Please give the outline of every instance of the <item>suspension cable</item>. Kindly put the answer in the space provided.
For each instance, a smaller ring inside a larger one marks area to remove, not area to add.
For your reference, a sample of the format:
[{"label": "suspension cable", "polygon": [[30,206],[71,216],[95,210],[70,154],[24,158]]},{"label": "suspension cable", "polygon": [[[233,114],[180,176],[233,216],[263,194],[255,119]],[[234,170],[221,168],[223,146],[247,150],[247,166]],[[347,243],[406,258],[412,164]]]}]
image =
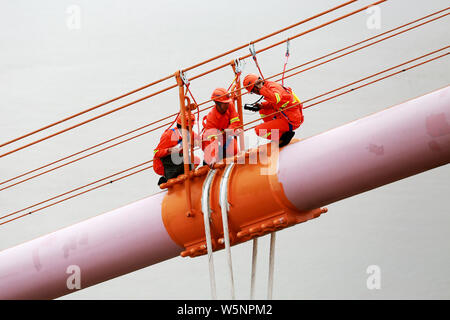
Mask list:
[{"label": "suspension cable", "polygon": [[[60,162],[85,152],[91,150],[108,143],[140,130],[170,118],[178,114],[179,113],[175,113],[145,125],[112,138],[77,152],[64,157],[46,164],[34,169],[30,170],[26,172],[4,181],[0,182],[0,185],[7,183],[22,177]],[[147,134],[168,124],[167,122],[163,125],[148,131],[142,134]],[[138,135],[130,139],[122,142],[129,141],[140,136]],[[107,149],[102,149],[100,152]],[[90,154],[92,155],[96,153]]]},{"label": "suspension cable", "polygon": [[[389,74],[385,76],[372,81],[351,89],[322,100],[312,104],[303,107],[303,110],[338,97],[343,95],[357,90],[364,87],[386,79],[401,73],[433,61],[444,57],[450,54],[448,51],[447,53],[440,55],[422,62],[401,70],[394,73]],[[236,128],[242,128],[256,122],[261,119],[257,119],[248,122]],[[262,117],[269,117],[280,113],[280,111],[277,111]],[[291,108],[301,104],[301,102],[285,108],[282,110],[284,111]],[[259,125],[255,125],[244,129],[244,131],[248,131],[257,127]],[[310,101],[322,96],[323,94],[309,99],[306,101]],[[343,88],[349,86],[347,85],[340,87]],[[327,92],[330,93],[336,91],[334,90]],[[358,80],[353,83],[359,82]]]},{"label": "suspension cable", "polygon": [[[111,141],[119,138],[136,131],[176,115],[178,114],[176,113],[166,117],[121,135],[81,151],[48,164],[15,177],[2,182],[0,182],[0,185],[9,182],[25,175],[36,171],[56,163],[94,148]],[[414,23],[434,15],[445,11],[449,9],[450,7],[444,9],[425,16],[408,23],[395,28],[351,45],[339,50],[333,52],[321,57],[307,62],[300,65],[292,68],[286,71],[291,71],[300,67],[311,63],[336,53],[373,39]],[[449,14],[445,14],[438,17],[402,31],[388,37],[383,38],[378,41],[356,49],[343,55],[328,60],[320,64],[318,64],[310,68],[303,70],[297,73],[303,72],[310,69],[331,61],[346,55],[362,49],[384,40],[421,26],[425,24],[447,16]],[[213,100],[208,100],[197,105],[199,106],[212,101]],[[199,112],[204,111],[212,107],[211,106],[198,111]],[[272,76],[267,79],[272,78],[280,74],[280,73]],[[287,77],[293,76],[295,74],[292,74]],[[240,95],[247,94],[246,92]],[[150,130],[145,133],[151,132]]]},{"label": "suspension cable", "polygon": [[[296,23],[267,35],[253,41],[251,43],[257,43],[264,40],[268,38],[279,34],[283,32],[305,23],[322,16],[353,3],[358,0],[352,0],[341,4],[337,6],[327,10],[308,18]],[[187,68],[183,69],[183,71],[188,71],[225,56],[232,53],[245,48],[249,45],[245,44],[240,46],[226,52],[204,61]]]},{"label": "suspension cable", "polygon": [[42,210],[55,205],[64,201],[68,200],[99,188],[108,185],[112,184],[114,182],[118,181],[136,174],[148,169],[152,168],[154,166],[148,166],[133,172],[126,175],[110,181],[94,187],[81,192],[71,196],[52,203],[34,210],[22,215],[18,216],[14,218],[0,223],[0,225],[3,225],[23,217]]},{"label": "suspension cable", "polygon": [[[16,152],[41,142],[58,135],[83,125],[92,121],[96,120],[112,113],[120,110],[144,100],[174,88],[178,85],[172,85],[156,92],[131,102],[122,106],[118,107],[94,117],[74,125],[32,142],[2,154],[0,154],[0,158]],[[298,34],[289,38],[292,40],[311,32],[360,12],[370,7],[388,1],[386,0],[378,0],[378,1],[354,11],[315,27]],[[188,82],[212,72],[229,65],[229,62],[223,65],[202,73],[199,75],[195,76],[188,80]],[[254,54],[262,52],[279,45],[285,42],[285,40],[271,45],[254,52],[256,53]],[[253,54],[249,54],[244,56],[238,59],[241,60],[249,57]]]},{"label": "suspension cable", "polygon": [[[351,48],[382,36],[415,23],[448,10],[450,9],[448,6],[447,8],[437,11],[417,19],[384,32],[368,38],[333,52],[329,53],[325,55],[315,59],[299,65],[287,70],[289,72],[322,59],[323,59],[335,54]],[[386,37],[379,41],[372,43],[371,45],[388,39],[394,36],[396,36],[428,23],[444,17],[449,14],[445,14],[436,18],[420,24],[412,28],[407,29],[402,32],[397,33],[390,37]],[[281,72],[270,77],[273,78],[282,74]],[[368,47],[369,46],[360,47],[358,50]],[[352,51],[351,54],[356,51]],[[328,62],[332,60],[326,61]]]},{"label": "suspension cable", "polygon": [[[286,71],[289,72],[317,61],[337,53],[374,39],[386,34],[397,30],[430,17],[448,10],[450,7],[437,11],[420,18],[384,32],[346,47],[299,65]],[[447,13],[402,31],[363,46],[338,56],[297,72],[285,77],[287,78],[332,61],[347,55],[363,49],[385,40],[422,26],[426,24],[449,15],[449,13]],[[85,149],[84,150],[64,158],[58,160],[36,169],[30,171],[0,183],[0,185],[41,169],[73,156],[94,148],[101,145],[141,129],[169,118],[178,114],[176,113],[166,117],[119,136],[118,136],[95,146]],[[197,118],[199,113],[204,111],[214,106],[212,106],[199,110],[199,106],[212,101],[211,99],[198,104],[190,93],[198,107]],[[279,73],[266,78],[271,79],[282,74]],[[240,94],[241,96],[248,93],[246,92]],[[150,130],[145,133],[151,132]],[[106,150],[105,148],[100,151]],[[4,189],[0,189],[1,192]]]},{"label": "suspension cable", "polygon": [[441,58],[446,56],[450,54],[450,52],[446,53],[438,56],[427,60],[396,72],[388,75],[381,78],[376,79],[372,81],[351,89],[338,94],[328,98],[309,105],[304,107],[304,109],[311,107],[324,102],[332,99],[342,95],[356,90],[371,84],[375,83],[393,76],[409,70],[427,63]]},{"label": "suspension cable", "polygon": [[[369,38],[363,40],[338,50],[327,54],[291,68],[284,72],[289,72],[312,63],[348,49],[386,34],[397,30],[414,23],[425,19],[432,16],[443,12],[450,9],[450,7],[446,8],[438,11],[425,16],[392,29]],[[449,14],[445,14],[434,19],[430,20],[408,29],[398,33],[390,37],[386,37],[378,41],[366,46],[357,49],[344,55],[339,56],[334,59],[327,60],[324,64],[342,57],[346,55],[363,49],[372,45],[409,31],[433,21],[440,19],[448,15]],[[205,101],[198,104],[198,107],[208,103],[213,101],[210,99]],[[267,79],[271,79],[277,76],[282,75],[282,73],[278,73],[266,78]],[[210,71],[214,71],[223,67],[227,66],[229,64],[225,64]],[[200,112],[204,111],[212,107],[212,106],[205,108],[200,110]],[[197,76],[190,79],[190,80],[194,80]],[[249,93],[246,92],[240,95],[248,94]],[[230,94],[234,93],[236,91],[231,91]],[[285,42],[290,40],[288,38]],[[238,59],[244,59],[242,57]],[[312,68],[319,66],[317,65]],[[242,89],[246,87],[242,87]]]},{"label": "suspension cable", "polygon": [[62,119],[23,135],[1,144],[0,143],[0,147],[5,146],[17,141],[25,138],[42,131],[57,125],[74,118],[89,112],[116,101],[128,96],[152,86],[164,81],[172,78],[172,75],[160,79],[151,83],[136,89],[114,98],[84,110],[75,114],[69,116]]},{"label": "suspension cable", "polygon": [[48,173],[76,162],[109,149],[126,142],[132,140],[136,138],[154,131],[165,126],[167,124],[164,124],[146,131],[116,143],[88,154],[70,161],[55,167],[34,175],[25,179],[20,180],[14,183],[2,188],[0,188],[0,191],[2,191],[10,188],[17,185]]},{"label": "suspension cable", "polygon": [[[350,16],[358,13],[365,10],[370,7],[380,4],[388,0],[380,0],[364,7],[344,15],[337,18],[315,27],[307,30],[291,37],[288,39],[292,40],[314,31],[346,18]],[[189,79],[191,81],[223,68],[227,67],[230,63],[226,63],[219,66],[209,70],[201,73]],[[265,51],[286,42],[286,40],[284,40],[274,44],[255,51],[255,54]],[[239,60],[243,60],[248,58],[252,56],[251,53],[240,57]]]},{"label": "suspension cable", "polygon": [[[310,64],[312,63],[348,49],[381,36],[417,22],[447,10],[450,9],[450,7],[446,8],[420,18],[395,28],[374,36],[348,46],[315,59],[306,62],[286,70],[288,72]],[[312,69],[316,67],[335,60],[347,55],[363,49],[375,44],[419,27],[431,22],[443,18],[449,14],[445,14],[440,16],[400,32],[388,37],[383,38],[378,41],[371,43],[370,44],[356,49],[347,53],[326,61],[320,64],[315,65],[307,69],[301,71],[297,73],[300,73]],[[282,75],[282,73],[278,73],[266,78],[267,79],[271,79],[277,76]],[[207,103],[212,102],[212,100],[207,100],[197,105],[200,106]],[[212,107],[212,106],[205,108],[199,111],[204,111]],[[241,96],[249,93],[248,92],[244,92]],[[247,87],[243,86],[242,89]],[[235,91],[229,92],[234,93]]]},{"label": "suspension cable", "polygon": [[383,70],[379,72],[363,78],[359,80],[350,83],[342,86],[333,90],[329,91],[314,97],[307,100],[303,101],[303,103],[306,103],[324,96],[337,91],[345,88],[368,79],[379,75],[410,63],[431,55],[444,50],[450,48],[450,46],[446,46],[442,48],[423,55],[419,57],[412,59],[398,65]]},{"label": "suspension cable", "polygon": [[149,163],[153,162],[153,160],[149,160],[149,161],[144,162],[126,169],[97,180],[76,188],[70,190],[52,197],[48,199],[44,200],[24,208],[10,213],[0,217],[0,219],[3,219],[16,214],[32,208],[50,201],[68,194],[79,190],[95,184],[97,183],[118,175]]},{"label": "suspension cable", "polygon": [[[450,54],[450,52],[446,53],[438,56],[424,61],[383,77],[376,79],[372,81],[351,89],[338,94],[328,98],[309,105],[302,108],[305,109],[311,107],[345,94],[356,90],[369,85],[375,83],[419,66],[441,58]],[[76,194],[53,203],[44,207],[39,208],[26,214],[22,215],[10,220],[0,223],[0,225],[7,223],[30,214],[41,210],[59,203],[70,199],[85,193],[96,189],[135,174],[143,171],[152,167],[153,166],[149,166],[127,175],[103,184]],[[259,119],[256,119],[240,126],[237,128],[241,128],[248,125],[259,121]],[[284,111],[298,105],[301,103],[297,103],[282,110]],[[244,129],[245,132],[256,127],[257,125]],[[265,116],[271,116],[280,112],[278,111],[271,114]],[[315,99],[313,98],[308,100]]]},{"label": "suspension cable", "polygon": [[[169,75],[146,85],[109,100],[97,105],[84,110],[75,114],[69,116],[38,129],[25,134],[1,144],[0,143],[0,148],[35,134],[42,131],[89,112],[133,94],[172,78],[174,75]],[[300,25],[324,15],[357,1],[358,0],[351,0],[344,3],[308,18],[272,33],[253,41],[254,44],[276,35]],[[243,45],[228,51],[184,69],[184,72],[198,67],[244,48],[247,45]]]},{"label": "suspension cable", "polygon": [[109,111],[96,116],[64,129],[32,142],[22,146],[0,155],[0,158],[11,154],[41,142],[58,135],[93,121],[115,112],[125,108],[149,98],[157,95],[164,92],[177,87],[177,85],[172,85],[156,92],[136,100],[116,108]]},{"label": "suspension cable", "polygon": [[[403,69],[399,71],[389,74],[388,75],[374,80],[359,86],[343,92],[328,98],[309,105],[302,108],[305,109],[319,104],[337,97],[342,95],[356,90],[369,85],[380,81],[401,73],[417,67],[419,66],[444,57],[450,54],[450,52],[446,52],[446,53],[424,61],[419,63]],[[236,128],[242,128],[256,122],[261,119],[255,119],[239,126]],[[299,102],[283,109],[284,111],[302,104],[303,103]],[[262,118],[269,117],[277,114],[282,111],[276,111],[270,114],[262,116]],[[355,83],[362,81],[371,77],[370,76],[354,82]],[[419,58],[412,60],[413,61],[419,59]],[[313,98],[308,101],[315,99]],[[389,68],[390,70],[393,68]],[[257,126],[251,127],[253,128]],[[345,87],[347,86],[342,86]]]},{"label": "suspension cable", "polygon": [[[370,43],[345,53],[319,63],[307,68],[301,70],[287,76],[284,78],[288,78],[298,74],[312,69],[322,65],[350,54],[368,47],[401,34],[419,27],[444,17],[450,15],[450,12],[445,14],[437,17],[417,25],[393,34],[391,35]],[[295,67],[287,71],[291,71],[298,68],[299,66]],[[320,57],[322,58],[328,56],[327,54],[326,56]],[[281,74],[276,74],[279,75]]]}]

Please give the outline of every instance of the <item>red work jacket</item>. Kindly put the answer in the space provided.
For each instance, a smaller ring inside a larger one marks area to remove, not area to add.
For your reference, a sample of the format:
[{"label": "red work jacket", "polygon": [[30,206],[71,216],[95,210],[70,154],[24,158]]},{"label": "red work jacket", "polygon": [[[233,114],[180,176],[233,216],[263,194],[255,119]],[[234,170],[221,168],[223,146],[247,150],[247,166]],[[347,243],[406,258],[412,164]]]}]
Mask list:
[{"label": "red work jacket", "polygon": [[[182,145],[182,135],[180,130],[176,127],[177,128],[168,129],[161,135],[160,141],[158,145],[154,151],[153,168],[155,172],[159,175],[164,175],[164,168],[161,160],[160,159],[170,154],[169,149],[176,146],[178,144]],[[194,140],[197,136],[194,131]]]},{"label": "red work jacket", "polygon": [[303,122],[302,105],[299,100],[290,88],[286,88],[279,84],[275,82],[265,80],[263,86],[259,92],[266,99],[261,104],[261,109],[273,109],[276,111],[282,111],[274,116],[277,118],[284,118],[288,120],[294,127],[297,127]]},{"label": "red work jacket", "polygon": [[225,129],[234,129],[240,126],[241,122],[238,113],[237,113],[233,103],[229,103],[227,111],[223,114],[219,113],[215,107],[209,112],[206,118],[206,123],[204,123],[204,128],[205,132],[204,137],[205,139],[209,140],[213,134],[216,135],[218,132],[214,133],[214,129],[221,131]]}]

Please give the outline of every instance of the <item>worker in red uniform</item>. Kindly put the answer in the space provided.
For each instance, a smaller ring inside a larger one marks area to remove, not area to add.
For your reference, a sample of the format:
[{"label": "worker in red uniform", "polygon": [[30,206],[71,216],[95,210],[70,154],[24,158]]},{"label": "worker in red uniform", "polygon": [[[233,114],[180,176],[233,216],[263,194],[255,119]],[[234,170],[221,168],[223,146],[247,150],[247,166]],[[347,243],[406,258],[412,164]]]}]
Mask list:
[{"label": "worker in red uniform", "polygon": [[[184,173],[184,166],[182,154],[183,154],[181,116],[178,114],[177,120],[177,124],[175,128],[165,130],[160,139],[160,141],[154,152],[153,166],[154,170],[157,174],[163,176],[158,180],[158,185],[167,182],[169,179],[174,178]],[[194,162],[194,166],[199,165],[200,159],[195,156]],[[195,122],[195,116],[191,113],[191,125],[193,126]],[[188,114],[186,111],[186,128],[189,129],[188,124]],[[197,141],[198,138],[194,131],[194,141]],[[188,140],[190,145],[189,130],[188,132]]]},{"label": "worker in red uniform", "polygon": [[302,109],[302,105],[300,101],[290,88],[286,88],[276,82],[264,80],[254,74],[248,74],[244,79],[243,84],[249,92],[262,95],[266,101],[252,105],[247,105],[243,108],[253,111],[258,111],[263,119],[263,123],[255,127],[256,134],[261,137],[277,141],[278,139],[280,147],[287,145],[291,140],[295,134],[295,130],[303,123],[304,119]]},{"label": "worker in red uniform", "polygon": [[202,136],[202,148],[204,152],[204,162],[211,166],[218,161],[224,158],[236,155],[238,151],[237,140],[236,136],[242,132],[242,129],[238,128],[241,124],[238,113],[237,113],[232,99],[226,89],[222,88],[216,88],[213,92],[211,98],[214,102],[215,106],[204,119],[204,132]]}]

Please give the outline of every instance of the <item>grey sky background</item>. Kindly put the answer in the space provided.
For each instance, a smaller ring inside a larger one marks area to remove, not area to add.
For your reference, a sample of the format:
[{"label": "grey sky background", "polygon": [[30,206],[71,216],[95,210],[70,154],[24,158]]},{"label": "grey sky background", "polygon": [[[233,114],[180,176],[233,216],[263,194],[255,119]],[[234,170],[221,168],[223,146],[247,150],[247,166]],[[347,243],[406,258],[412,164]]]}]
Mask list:
[{"label": "grey sky background", "polygon": [[[334,0],[312,1],[142,1],[91,1],[19,1],[0,0],[0,141],[3,142],[129,91],[186,67],[306,18],[343,2]],[[278,232],[276,249],[274,299],[450,299],[450,235],[450,217],[447,200],[450,193],[450,171],[447,165],[330,205],[328,213],[315,220]],[[446,17],[394,38],[286,80],[302,100],[448,45],[450,18]],[[297,132],[296,137],[305,138],[448,85],[450,64],[447,57],[311,108],[305,112],[305,122]],[[176,112],[179,106],[177,89],[157,96],[39,144],[0,159],[1,181]],[[143,198],[158,192],[157,177],[151,169],[142,173],[0,227],[0,251]],[[210,299],[206,257],[184,258],[178,257],[63,297],[63,299]],[[0,211],[2,215],[148,160],[161,134],[160,130],[0,193]],[[293,66],[447,7],[448,0],[417,1],[390,0],[381,5],[381,30],[368,29],[366,25],[369,14],[363,12],[292,41],[289,66]],[[251,242],[232,248],[237,295],[240,300],[249,298],[251,258]],[[94,116],[172,84],[174,80],[169,81],[2,149],[2,153]],[[208,99],[215,87],[228,87],[234,77],[229,68],[192,82],[191,89],[198,102]],[[371,3],[361,0],[347,7],[257,44],[257,49],[298,33]],[[269,236],[260,239],[256,299],[266,298]],[[257,56],[265,76],[283,71],[285,45]],[[219,298],[229,298],[225,254],[219,251],[215,256]],[[366,268],[375,264],[381,269],[381,290],[368,290]],[[248,53],[247,48],[187,74],[191,76]],[[74,5],[80,9],[80,29],[70,29],[66,23],[71,15],[66,9]],[[257,71],[250,58],[245,65],[244,74]],[[256,96],[245,96],[244,102],[254,102]],[[245,120],[254,119],[254,115],[245,114]]]}]

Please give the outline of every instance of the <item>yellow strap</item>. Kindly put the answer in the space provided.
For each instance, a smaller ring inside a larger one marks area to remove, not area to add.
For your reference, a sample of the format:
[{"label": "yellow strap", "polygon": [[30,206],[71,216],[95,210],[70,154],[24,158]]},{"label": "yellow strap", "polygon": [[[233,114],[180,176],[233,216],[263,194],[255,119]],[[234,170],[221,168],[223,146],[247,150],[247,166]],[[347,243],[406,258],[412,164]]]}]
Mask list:
[{"label": "yellow strap", "polygon": [[280,110],[284,109],[289,103],[289,101],[285,103],[280,107]]},{"label": "yellow strap", "polygon": [[271,132],[268,133],[263,136],[265,138],[266,138],[271,135]]},{"label": "yellow strap", "polygon": [[277,102],[275,103],[279,103],[281,100],[281,98],[279,94],[277,93],[275,93],[275,95]]},{"label": "yellow strap", "polygon": [[236,121],[240,121],[239,117],[234,117],[236,118],[232,118],[230,121],[230,124],[236,122]]},{"label": "yellow strap", "polygon": [[154,154],[155,154],[160,150],[156,149],[154,150]]},{"label": "yellow strap", "polygon": [[294,96],[294,102],[301,103],[300,99],[298,98],[296,94],[292,91],[292,95]]}]

